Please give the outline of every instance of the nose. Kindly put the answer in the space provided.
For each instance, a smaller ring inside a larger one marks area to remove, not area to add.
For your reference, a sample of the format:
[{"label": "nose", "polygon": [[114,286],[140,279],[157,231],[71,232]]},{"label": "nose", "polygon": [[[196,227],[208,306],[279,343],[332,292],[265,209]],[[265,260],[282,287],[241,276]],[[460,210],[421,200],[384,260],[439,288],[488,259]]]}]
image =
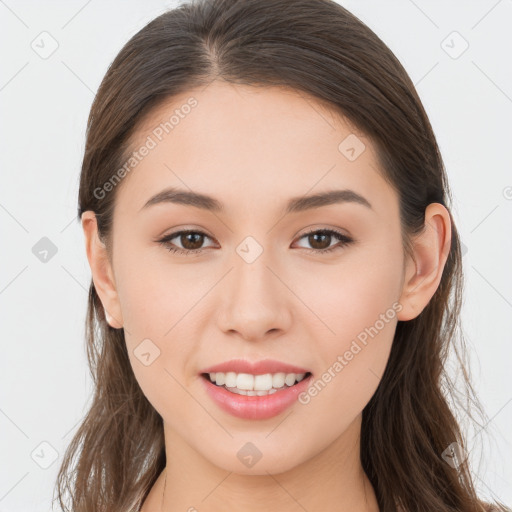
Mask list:
[{"label": "nose", "polygon": [[297,305],[297,300],[286,284],[286,277],[278,265],[276,270],[271,267],[264,253],[252,263],[245,262],[242,258],[234,259],[234,266],[224,280],[218,291],[218,327],[225,333],[235,334],[248,341],[254,341],[266,339],[273,334],[287,331],[290,327],[293,315],[293,308]]}]

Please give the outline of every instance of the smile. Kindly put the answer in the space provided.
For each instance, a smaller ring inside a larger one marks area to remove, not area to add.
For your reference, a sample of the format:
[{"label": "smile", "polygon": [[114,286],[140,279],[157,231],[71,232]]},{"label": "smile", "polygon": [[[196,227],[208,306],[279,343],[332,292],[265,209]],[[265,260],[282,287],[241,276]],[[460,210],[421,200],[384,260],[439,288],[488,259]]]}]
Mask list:
[{"label": "smile", "polygon": [[293,404],[297,399],[298,395],[307,388],[311,380],[312,374],[308,372],[300,374],[289,373],[289,374],[282,373],[254,375],[244,373],[226,372],[201,373],[201,379],[205,386],[207,394],[218,407],[234,416],[245,419],[268,419],[281,413]]},{"label": "smile", "polygon": [[253,375],[248,373],[222,372],[214,372],[202,375],[209,378],[211,382],[218,386],[222,386],[231,392],[248,396],[266,396],[286,387],[290,387],[303,380],[307,373],[299,373],[301,374],[290,373],[286,374],[282,372],[272,374],[268,373],[260,375]]}]

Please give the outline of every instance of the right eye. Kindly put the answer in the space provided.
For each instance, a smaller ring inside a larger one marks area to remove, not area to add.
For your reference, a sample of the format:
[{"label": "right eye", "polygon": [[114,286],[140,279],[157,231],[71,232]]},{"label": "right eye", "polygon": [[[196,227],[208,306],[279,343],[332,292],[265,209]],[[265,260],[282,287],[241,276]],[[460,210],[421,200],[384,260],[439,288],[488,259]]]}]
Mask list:
[{"label": "right eye", "polygon": [[[157,241],[171,252],[186,255],[200,254],[204,250],[198,247],[202,245],[202,244],[205,237],[210,238],[206,233],[196,230],[182,230],[170,234]],[[178,247],[172,242],[176,237],[185,245],[182,248]]]}]

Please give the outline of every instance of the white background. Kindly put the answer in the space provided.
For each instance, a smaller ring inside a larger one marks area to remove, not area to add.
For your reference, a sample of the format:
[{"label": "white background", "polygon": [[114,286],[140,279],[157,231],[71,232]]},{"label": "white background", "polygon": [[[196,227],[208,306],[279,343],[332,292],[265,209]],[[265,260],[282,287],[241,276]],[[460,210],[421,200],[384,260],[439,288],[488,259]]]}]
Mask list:
[{"label": "white background", "polygon": [[[83,345],[87,293],[90,277],[81,228],[76,218],[79,171],[84,148],[86,121],[93,97],[111,61],[131,36],[174,3],[159,1],[75,1],[47,2],[0,0],[1,71],[0,75],[1,149],[0,225],[2,230],[0,258],[0,306],[2,337],[0,365],[0,512],[50,510],[53,485],[63,452],[85,411],[92,390]],[[512,357],[512,257],[511,227],[512,213],[511,130],[512,106],[512,0],[451,1],[403,0],[353,0],[340,2],[378,34],[402,62],[415,84],[436,132],[455,199],[453,212],[465,248],[466,294],[463,321],[468,339],[474,384],[490,419],[476,438],[479,444],[469,455],[478,466],[478,488],[483,498],[497,497],[512,505],[512,382],[510,368]],[[45,30],[58,42],[58,49],[45,60],[30,47]],[[43,264],[31,250],[42,237],[47,237],[56,245],[57,253]],[[51,463],[52,448],[42,442],[49,443],[59,456],[46,470],[37,463]],[[464,42],[451,32],[456,31],[470,44],[466,51],[456,58]]]}]

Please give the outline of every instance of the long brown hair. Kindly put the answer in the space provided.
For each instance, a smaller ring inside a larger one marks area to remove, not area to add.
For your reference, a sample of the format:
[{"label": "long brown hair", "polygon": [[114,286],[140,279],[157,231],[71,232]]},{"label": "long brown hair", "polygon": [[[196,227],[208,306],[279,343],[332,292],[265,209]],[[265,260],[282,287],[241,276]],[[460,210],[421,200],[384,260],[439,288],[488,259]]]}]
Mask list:
[{"label": "long brown hair", "polygon": [[[155,18],[128,41],[110,66],[95,97],[88,120],[86,144],[80,179],[78,218],[87,210],[96,212],[99,234],[111,251],[112,217],[117,188],[106,194],[98,192],[124,164],[130,151],[130,138],[142,120],[164,100],[217,79],[254,86],[288,86],[322,101],[369,137],[376,149],[382,174],[398,192],[405,253],[411,255],[411,237],[423,230],[425,208],[434,201],[450,209],[452,200],[442,158],[430,123],[410,78],[390,49],[359,19],[332,0],[202,0],[184,4]],[[458,395],[446,369],[447,354],[454,353],[462,369],[467,415],[474,419],[474,411],[486,417],[471,385],[466,368],[466,350],[460,322],[463,282],[461,244],[452,216],[451,247],[438,289],[421,315],[409,321],[399,321],[387,367],[376,392],[363,411],[360,457],[382,511],[474,512],[483,510],[484,503],[477,497],[467,459],[452,467],[442,455],[453,442],[465,453],[470,452],[449,401]],[[101,302],[91,280],[86,321],[87,352],[95,389],[92,404],[65,453],[56,484],[59,502],[66,511],[125,512],[139,508],[166,463],[162,419],[140,390],[128,359],[123,330],[110,328]]]}]

